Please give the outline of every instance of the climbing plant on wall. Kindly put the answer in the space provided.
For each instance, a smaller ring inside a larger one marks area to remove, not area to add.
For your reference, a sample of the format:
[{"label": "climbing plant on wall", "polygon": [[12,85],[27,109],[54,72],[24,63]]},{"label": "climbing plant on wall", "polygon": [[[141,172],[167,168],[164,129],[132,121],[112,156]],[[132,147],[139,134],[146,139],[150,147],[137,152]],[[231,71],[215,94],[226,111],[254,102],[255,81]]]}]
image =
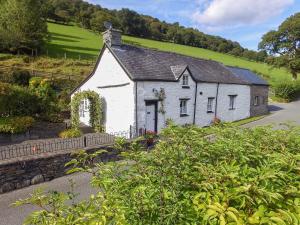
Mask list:
[{"label": "climbing plant on wall", "polygon": [[90,125],[94,128],[96,132],[100,132],[104,130],[103,129],[101,122],[102,118],[102,110],[101,99],[99,95],[99,94],[94,91],[84,91],[82,92],[76,93],[72,99],[71,104],[71,123],[73,128],[79,128],[80,119],[79,118],[79,109],[81,101],[85,99],[88,99],[90,103],[89,111],[90,113]]}]

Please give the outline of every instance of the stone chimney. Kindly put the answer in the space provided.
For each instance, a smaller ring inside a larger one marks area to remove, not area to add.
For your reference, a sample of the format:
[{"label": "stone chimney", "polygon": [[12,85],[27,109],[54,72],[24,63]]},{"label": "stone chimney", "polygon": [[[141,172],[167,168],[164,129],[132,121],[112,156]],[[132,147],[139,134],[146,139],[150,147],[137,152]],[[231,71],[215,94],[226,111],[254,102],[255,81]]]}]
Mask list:
[{"label": "stone chimney", "polygon": [[107,31],[103,32],[103,39],[104,43],[106,43],[109,47],[116,46],[121,46],[122,44],[122,31],[116,29],[110,28]]}]

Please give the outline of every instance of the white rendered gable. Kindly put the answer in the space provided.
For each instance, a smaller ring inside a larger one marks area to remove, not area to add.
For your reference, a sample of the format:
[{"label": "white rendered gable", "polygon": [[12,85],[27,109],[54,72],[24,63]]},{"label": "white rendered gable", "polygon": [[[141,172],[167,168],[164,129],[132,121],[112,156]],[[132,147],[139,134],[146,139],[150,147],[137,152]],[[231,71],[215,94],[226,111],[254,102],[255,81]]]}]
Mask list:
[{"label": "white rendered gable", "polygon": [[[104,106],[105,122],[106,132],[110,132],[129,131],[130,127],[134,125],[134,111],[135,105],[134,88],[134,82],[128,77],[126,73],[107,47],[103,52],[102,56],[96,69],[94,73],[75,93],[79,91],[91,90],[97,92],[103,98],[105,103]],[[80,120],[87,125],[89,120],[85,118]]]}]

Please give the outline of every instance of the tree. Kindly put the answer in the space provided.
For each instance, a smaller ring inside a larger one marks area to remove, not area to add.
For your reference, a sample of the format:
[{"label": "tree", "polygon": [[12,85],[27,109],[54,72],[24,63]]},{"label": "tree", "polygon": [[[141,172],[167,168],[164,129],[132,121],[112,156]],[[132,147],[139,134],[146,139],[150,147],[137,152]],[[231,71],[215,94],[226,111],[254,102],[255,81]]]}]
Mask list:
[{"label": "tree", "polygon": [[0,48],[7,51],[14,52],[21,50],[25,52],[31,52],[32,49],[41,49],[47,36],[47,27],[46,20],[42,16],[42,3],[38,0],[2,0],[0,10],[0,41],[1,45]]},{"label": "tree", "polygon": [[107,21],[111,22],[113,23],[113,27],[115,27],[116,23],[115,20],[112,15],[109,14],[103,11],[96,11],[92,16],[92,17],[90,21],[90,25],[92,30],[100,33],[106,30],[105,25],[104,27],[104,22]]},{"label": "tree", "polygon": [[263,36],[262,40],[259,44],[259,49],[266,50],[270,55],[276,56],[273,62],[275,66],[287,68],[291,73],[295,81],[300,70],[300,48],[299,50],[300,44],[300,13],[296,13],[296,14],[288,18],[279,26],[278,30],[273,30],[267,33]]}]

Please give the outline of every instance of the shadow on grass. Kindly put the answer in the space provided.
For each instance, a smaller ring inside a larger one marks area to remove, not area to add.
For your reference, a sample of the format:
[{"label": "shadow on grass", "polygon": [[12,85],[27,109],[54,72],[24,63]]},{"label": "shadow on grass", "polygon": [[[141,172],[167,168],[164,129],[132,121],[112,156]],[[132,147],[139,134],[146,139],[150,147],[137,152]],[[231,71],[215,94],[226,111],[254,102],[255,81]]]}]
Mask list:
[{"label": "shadow on grass", "polygon": [[[53,44],[51,43],[47,45],[48,52],[48,56],[54,58],[64,58],[66,53],[66,58],[77,59],[88,59],[95,60],[97,57],[99,53],[101,48],[97,49],[98,48],[89,48],[73,46],[69,46],[56,44]],[[89,53],[85,51],[95,52],[93,53]]]},{"label": "shadow on grass", "polygon": [[62,34],[54,32],[51,32],[51,36],[59,36],[69,38],[81,40],[85,39],[77,36]]},{"label": "shadow on grass", "polygon": [[70,42],[74,42],[72,43],[77,42],[81,42],[79,40],[75,40],[67,38],[63,38],[55,36],[53,36],[49,39],[52,41],[57,41]]}]

